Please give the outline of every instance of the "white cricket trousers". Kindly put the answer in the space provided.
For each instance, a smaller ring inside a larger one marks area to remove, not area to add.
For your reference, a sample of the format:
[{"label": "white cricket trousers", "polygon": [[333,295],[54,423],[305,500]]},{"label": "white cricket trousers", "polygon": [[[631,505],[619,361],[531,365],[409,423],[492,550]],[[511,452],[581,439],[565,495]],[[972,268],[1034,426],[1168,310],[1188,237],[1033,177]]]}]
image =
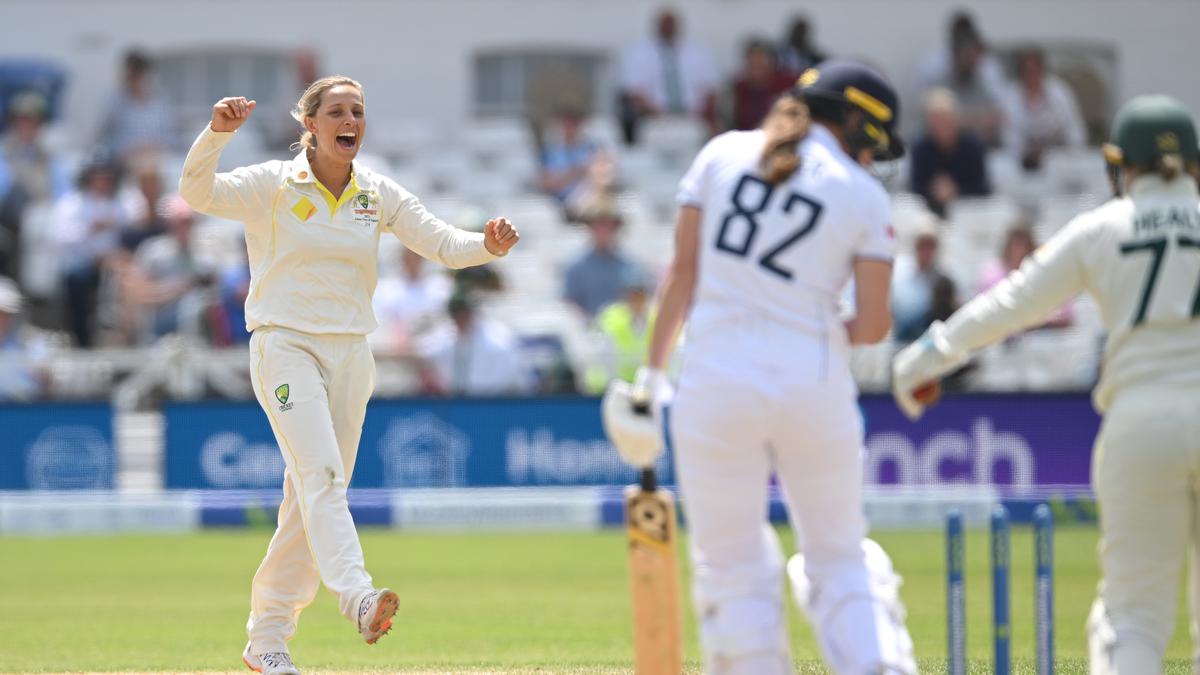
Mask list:
[{"label": "white cricket trousers", "polygon": [[285,643],[293,637],[300,611],[313,601],[321,582],[338,597],[341,614],[356,622],[359,601],[372,589],[372,579],[365,569],[362,549],[349,510],[346,491],[354,466],[367,403],[374,389],[375,364],[364,335],[313,335],[274,326],[256,329],[250,341],[251,378],[256,396],[267,416],[285,461],[284,492],[278,515],[278,524],[265,556],[253,579],[251,606],[247,629],[254,654],[286,650]]},{"label": "white cricket trousers", "polygon": [[[1091,476],[1098,500],[1101,531],[1100,558],[1102,579],[1088,626],[1091,672],[1098,675],[1162,673],[1164,653],[1174,628],[1178,588],[1183,567],[1197,541],[1200,513],[1200,399],[1195,389],[1144,387],[1119,392],[1104,418],[1095,446]],[[1199,599],[1192,598],[1193,612]]]},{"label": "white cricket trousers", "polygon": [[[697,355],[690,344],[668,420],[694,568],[694,594],[701,625],[701,640],[709,672],[740,672],[747,669],[712,665],[771,654],[787,655],[786,618],[782,589],[784,558],[774,531],[767,527],[769,481],[773,470],[783,493],[812,589],[839,607],[852,607],[824,629],[838,633],[830,638],[856,646],[850,660],[863,671],[888,661],[894,626],[876,626],[863,545],[867,528],[862,506],[863,460],[863,429],[854,385],[841,347],[790,333],[776,340],[712,346]],[[755,665],[757,672],[780,672]]]}]

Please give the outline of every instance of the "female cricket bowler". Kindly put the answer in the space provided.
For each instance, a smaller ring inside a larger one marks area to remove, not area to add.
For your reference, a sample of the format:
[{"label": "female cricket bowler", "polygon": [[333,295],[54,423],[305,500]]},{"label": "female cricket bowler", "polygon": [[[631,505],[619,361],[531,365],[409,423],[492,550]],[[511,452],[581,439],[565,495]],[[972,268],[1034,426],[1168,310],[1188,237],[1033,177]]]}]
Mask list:
[{"label": "female cricket bowler", "polygon": [[380,236],[387,231],[421,256],[455,268],[482,264],[504,255],[518,242],[518,232],[504,217],[488,221],[483,235],[457,229],[431,215],[411,193],[354,161],[367,131],[363,87],[351,78],[336,76],[317,80],[304,92],[292,114],[304,127],[299,153],[289,161],[272,161],[217,174],[218,154],[252,114],[256,102],[242,97],[223,98],[214,105],[210,124],[199,135],[186,158],[179,192],[196,211],[243,222],[252,277],[246,308],[252,384],[285,459],[284,493],[275,533],[253,581],[245,662],[253,670],[275,675],[298,673],[287,651],[300,611],[312,601],[321,582],[338,597],[341,614],[354,623],[367,643],[372,644],[390,629],[399,599],[394,591],[373,587],[348,506],[346,488],[352,474],[368,400],[374,388],[375,366],[365,338],[377,325],[370,303],[377,279],[377,253]]},{"label": "female cricket bowler", "polygon": [[[1094,675],[1162,673],[1164,654],[1174,627],[1179,580],[1190,546],[1197,546],[1198,488],[1200,484],[1200,321],[1200,155],[1193,116],[1179,101],[1162,95],[1133,98],[1118,111],[1105,153],[1118,197],[1072,220],[998,285],[968,303],[943,323],[934,323],[922,338],[896,356],[893,366],[893,391],[902,409],[915,420],[926,408],[911,392],[957,368],[972,352],[1037,323],[1065,301],[1085,291],[1096,299],[1108,334],[1101,376],[1092,400],[1104,419],[1093,449],[1092,482],[1099,506],[1101,583],[1087,623],[1090,670]],[[1192,588],[1193,612],[1197,612],[1199,587]]]},{"label": "female cricket bowler", "polygon": [[[912,645],[898,597],[899,580],[885,551],[867,537],[862,505],[863,429],[848,361],[850,345],[879,342],[890,328],[889,289],[894,245],[886,192],[864,168],[873,158],[900,157],[904,146],[892,135],[898,116],[896,93],[884,79],[866,66],[846,61],[828,61],[802,74],[795,88],[776,102],[760,130],[722,134],[704,146],[680,184],[675,257],[664,284],[647,364],[640,372],[633,388],[664,399],[664,369],[675,336],[688,314],[687,343],[669,422],[678,480],[691,539],[696,603],[706,672],[712,675],[776,675],[792,672],[780,586],[785,564],[779,543],[767,522],[768,482],[773,470],[782,488],[802,554],[786,565],[798,600],[813,622],[828,664],[839,674],[915,673]],[[853,277],[858,315],[847,321],[840,316],[838,297]]]}]

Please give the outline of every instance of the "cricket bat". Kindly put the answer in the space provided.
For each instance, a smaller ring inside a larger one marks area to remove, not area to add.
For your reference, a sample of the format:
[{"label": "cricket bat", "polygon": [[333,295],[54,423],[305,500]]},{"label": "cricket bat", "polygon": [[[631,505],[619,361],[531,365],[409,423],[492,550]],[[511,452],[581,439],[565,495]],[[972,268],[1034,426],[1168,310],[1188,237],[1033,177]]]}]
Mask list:
[{"label": "cricket bat", "polygon": [[639,484],[627,486],[624,492],[628,543],[635,654],[635,671],[637,675],[679,675],[682,671],[682,631],[680,585],[676,551],[677,528],[674,495],[668,490],[658,487],[653,468],[643,468]]}]

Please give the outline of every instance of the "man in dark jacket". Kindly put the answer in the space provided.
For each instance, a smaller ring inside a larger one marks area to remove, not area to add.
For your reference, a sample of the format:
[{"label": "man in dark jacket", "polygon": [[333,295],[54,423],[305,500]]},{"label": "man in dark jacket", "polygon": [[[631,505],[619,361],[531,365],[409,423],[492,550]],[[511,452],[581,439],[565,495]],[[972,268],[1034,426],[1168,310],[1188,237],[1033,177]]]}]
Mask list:
[{"label": "man in dark jacket", "polygon": [[960,196],[986,196],[992,192],[987,173],[984,144],[974,133],[961,126],[958,105],[953,93],[944,89],[933,89],[925,98],[926,129],[912,149],[910,184],[911,191],[924,197],[930,209],[943,217],[948,204]]}]

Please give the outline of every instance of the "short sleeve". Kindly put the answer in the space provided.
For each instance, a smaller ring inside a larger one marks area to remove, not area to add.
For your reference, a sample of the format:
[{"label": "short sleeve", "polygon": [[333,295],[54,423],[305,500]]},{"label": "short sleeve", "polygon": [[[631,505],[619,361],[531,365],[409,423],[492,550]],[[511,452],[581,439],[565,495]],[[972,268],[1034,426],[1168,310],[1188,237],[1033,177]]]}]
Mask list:
[{"label": "short sleeve", "polygon": [[699,152],[680,182],[676,199],[678,206],[690,206],[699,208],[703,206],[704,196],[707,190],[709,167],[716,153],[714,147],[722,137],[718,136],[707,143]]},{"label": "short sleeve", "polygon": [[854,251],[855,259],[877,260],[890,263],[896,255],[897,246],[891,214],[890,204],[886,195],[882,190],[872,190],[869,196],[872,198],[863,200],[863,228]]}]

